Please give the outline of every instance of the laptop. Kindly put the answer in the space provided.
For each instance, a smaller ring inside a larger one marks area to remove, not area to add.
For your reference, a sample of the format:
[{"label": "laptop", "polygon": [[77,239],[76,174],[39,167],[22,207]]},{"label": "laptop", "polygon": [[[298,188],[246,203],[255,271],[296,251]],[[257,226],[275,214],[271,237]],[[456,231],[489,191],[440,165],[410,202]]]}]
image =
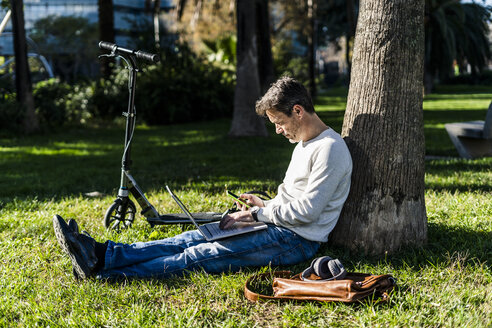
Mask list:
[{"label": "laptop", "polygon": [[266,229],[268,226],[264,222],[244,223],[236,223],[233,227],[229,229],[223,230],[219,228],[219,222],[215,222],[199,225],[197,223],[192,215],[185,206],[166,184],[166,188],[172,197],[196,227],[200,233],[204,236],[207,241],[213,241],[230,237]]}]

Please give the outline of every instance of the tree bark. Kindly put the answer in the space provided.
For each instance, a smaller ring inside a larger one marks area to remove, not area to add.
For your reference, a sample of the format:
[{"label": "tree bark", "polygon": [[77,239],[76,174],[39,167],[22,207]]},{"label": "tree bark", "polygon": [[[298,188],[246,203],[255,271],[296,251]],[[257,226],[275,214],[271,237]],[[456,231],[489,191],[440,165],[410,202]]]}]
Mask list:
[{"label": "tree bark", "polygon": [[[115,43],[114,18],[113,0],[98,0],[98,8],[99,30],[99,36],[101,41]],[[101,75],[106,78],[110,76],[112,71],[110,63],[106,58],[101,61],[100,69]]]},{"label": "tree bark", "polygon": [[255,105],[260,96],[261,89],[258,68],[258,56],[256,36],[256,17],[255,2],[248,0],[237,0],[237,46],[236,57],[237,55],[236,83],[234,99],[234,107],[232,123],[229,133],[230,136],[267,136],[268,134],[263,120],[255,114]]},{"label": "tree bark", "polygon": [[424,0],[361,0],[355,40],[350,87],[342,134],[351,152],[354,165],[351,190],[338,224],[334,231],[331,239],[333,243],[352,249],[359,249],[371,254],[393,253],[405,245],[423,245],[427,236],[427,224],[424,195],[424,159],[425,153],[422,103],[424,40]]},{"label": "tree bark", "polygon": [[15,79],[17,95],[17,101],[21,104],[25,111],[23,122],[24,131],[27,133],[32,133],[39,130],[39,122],[35,112],[34,100],[32,92],[32,87],[30,73],[27,56],[27,46],[24,23],[23,4],[23,0],[11,0],[12,20],[12,24],[14,39],[15,61]]}]

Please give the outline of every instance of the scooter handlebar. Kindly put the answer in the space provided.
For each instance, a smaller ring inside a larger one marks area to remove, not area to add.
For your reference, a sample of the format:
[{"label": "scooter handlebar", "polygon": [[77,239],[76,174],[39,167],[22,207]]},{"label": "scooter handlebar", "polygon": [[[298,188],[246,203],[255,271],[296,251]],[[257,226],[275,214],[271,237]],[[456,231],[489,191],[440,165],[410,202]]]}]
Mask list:
[{"label": "scooter handlebar", "polygon": [[106,50],[109,50],[115,53],[120,53],[124,54],[135,55],[136,57],[137,58],[145,60],[150,62],[155,63],[159,62],[160,59],[158,55],[146,52],[139,50],[136,51],[117,46],[118,45],[108,42],[102,41],[100,42],[99,43],[99,48]]}]

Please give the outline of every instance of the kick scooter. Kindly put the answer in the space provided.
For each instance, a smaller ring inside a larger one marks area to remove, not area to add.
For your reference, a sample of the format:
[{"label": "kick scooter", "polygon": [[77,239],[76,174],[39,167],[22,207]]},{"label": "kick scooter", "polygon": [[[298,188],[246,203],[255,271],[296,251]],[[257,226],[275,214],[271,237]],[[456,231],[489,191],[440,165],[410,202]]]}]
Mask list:
[{"label": "kick scooter", "polygon": [[[99,42],[100,49],[111,51],[99,57],[120,57],[126,64],[129,74],[129,99],[127,112],[122,113],[126,118],[125,140],[122,161],[120,185],[117,197],[111,206],[107,209],[104,219],[104,226],[109,229],[120,229],[130,227],[135,219],[136,207],[134,203],[129,197],[131,194],[141,208],[141,215],[143,215],[151,226],[165,224],[191,224],[192,222],[183,214],[165,214],[161,215],[148,200],[134,178],[130,173],[130,163],[131,144],[133,137],[135,128],[136,116],[135,102],[136,80],[138,70],[136,58],[152,63],[157,63],[159,59],[158,55],[145,52],[139,50],[137,51],[123,48],[108,42]],[[206,223],[214,221],[218,221],[222,218],[222,213],[208,212],[192,213],[198,223]]]}]

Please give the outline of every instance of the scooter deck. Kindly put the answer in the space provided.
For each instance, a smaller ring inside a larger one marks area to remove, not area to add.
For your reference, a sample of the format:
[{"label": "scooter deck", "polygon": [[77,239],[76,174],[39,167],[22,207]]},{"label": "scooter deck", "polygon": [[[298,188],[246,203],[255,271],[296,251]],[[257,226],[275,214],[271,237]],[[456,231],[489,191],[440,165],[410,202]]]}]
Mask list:
[{"label": "scooter deck", "polygon": [[[148,222],[152,225],[178,224],[192,224],[188,217],[183,213],[173,213],[169,214],[163,214],[156,218],[146,218]],[[192,214],[197,223],[208,223],[221,220],[223,213],[213,212],[197,212]]]}]

